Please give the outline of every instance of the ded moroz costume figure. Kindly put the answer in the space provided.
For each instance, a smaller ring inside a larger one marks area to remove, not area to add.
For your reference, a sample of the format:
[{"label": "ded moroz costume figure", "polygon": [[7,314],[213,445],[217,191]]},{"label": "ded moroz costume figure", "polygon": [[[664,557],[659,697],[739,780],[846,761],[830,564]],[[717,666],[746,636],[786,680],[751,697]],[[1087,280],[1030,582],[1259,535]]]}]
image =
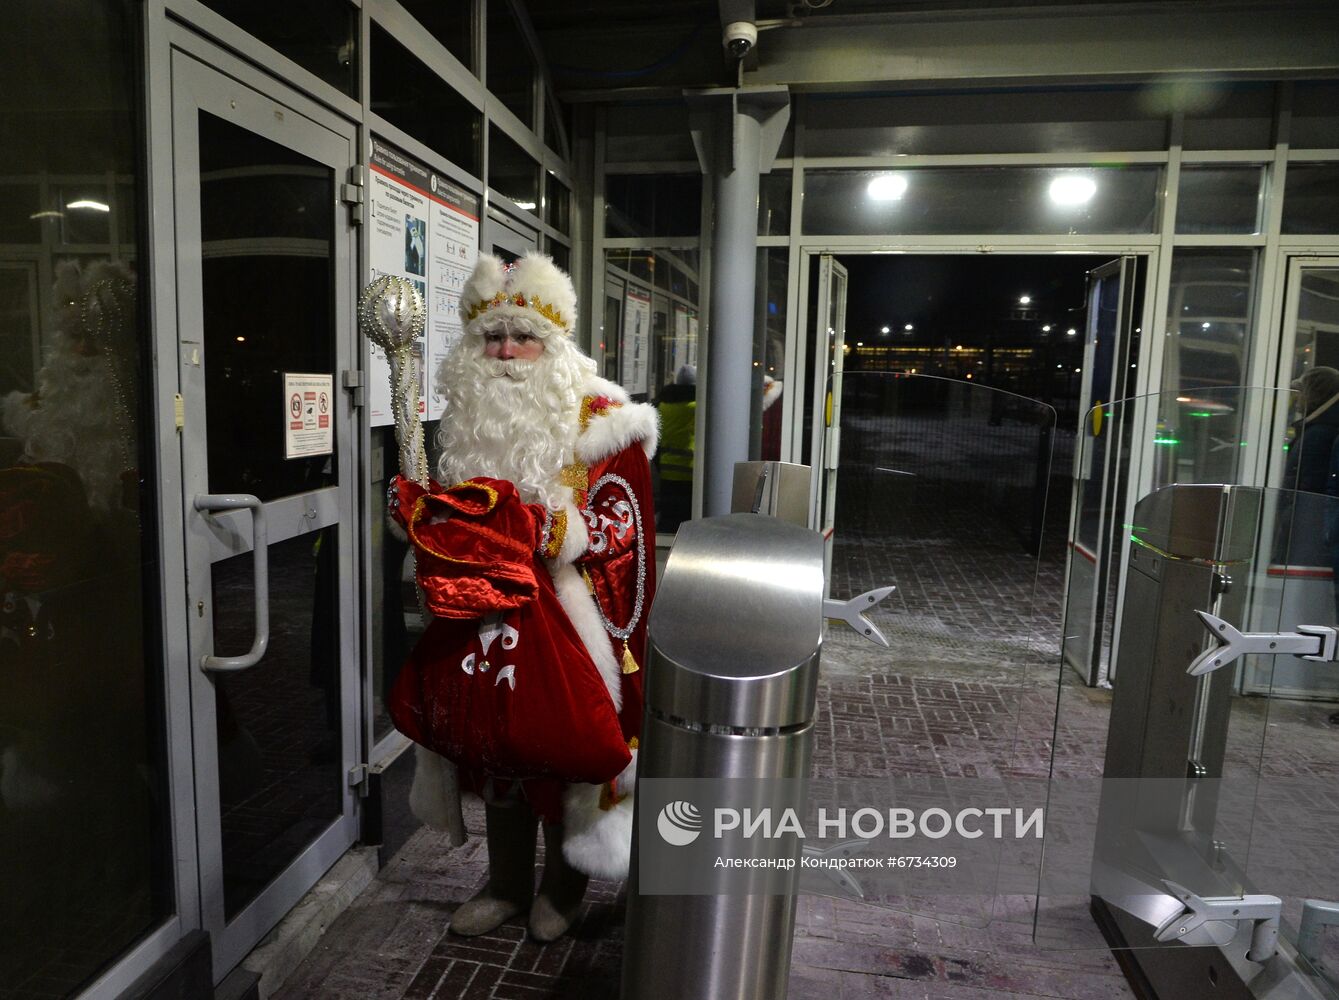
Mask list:
[{"label": "ded moroz costume figure", "polygon": [[[589,877],[620,878],[626,874],[631,835],[631,788],[641,721],[646,622],[654,587],[654,525],[649,464],[657,443],[657,413],[601,377],[572,341],[577,301],[570,278],[545,257],[531,254],[510,266],[493,256],[482,258],[460,296],[464,335],[440,366],[436,384],[445,401],[436,480],[426,488],[397,480],[391,511],[415,545],[418,577],[432,621],[395,683],[390,708],[397,727],[421,745],[411,804],[427,823],[444,815],[441,755],[457,764],[460,784],[485,800],[489,862],[489,884],[452,916],[451,930],[467,935],[484,933],[528,908],[531,935],[549,941],[565,932],[575,915]],[[536,824],[544,820],[546,869],[533,902]]]}]

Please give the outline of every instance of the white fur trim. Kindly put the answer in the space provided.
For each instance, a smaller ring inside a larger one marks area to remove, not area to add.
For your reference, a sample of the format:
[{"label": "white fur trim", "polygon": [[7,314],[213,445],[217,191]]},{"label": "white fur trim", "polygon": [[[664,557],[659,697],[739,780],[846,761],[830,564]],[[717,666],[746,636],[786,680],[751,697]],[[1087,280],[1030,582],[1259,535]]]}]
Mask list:
[{"label": "white fur trim", "polygon": [[585,552],[589,545],[589,534],[586,522],[579,510],[573,503],[569,502],[562,506],[566,513],[566,533],[558,554],[550,563],[551,573],[559,566],[572,563]]},{"label": "white fur trim", "polygon": [[[585,431],[579,436],[575,446],[575,454],[580,461],[591,464],[618,453],[634,442],[640,443],[648,459],[653,457],[657,448],[659,432],[659,415],[655,408],[647,404],[623,402],[609,393],[594,393],[608,395],[623,404],[592,416]],[[626,393],[619,392],[626,399]]]},{"label": "white fur trim", "polygon": [[[571,866],[593,878],[614,881],[624,880],[629,873],[635,796],[629,794],[610,810],[600,810],[599,805],[602,785],[575,784],[568,787],[564,795],[563,828],[563,855]],[[637,756],[635,752],[628,770],[635,770]],[[622,785],[623,780],[621,776],[617,784]]]},{"label": "white fur trim", "polygon": [[459,846],[465,843],[466,835],[461,808],[458,778],[455,766],[448,760],[420,745],[415,745],[415,770],[409,797],[411,812],[419,820],[430,827],[447,832],[452,846]]},{"label": "white fur trim", "polygon": [[588,591],[584,580],[574,566],[567,564],[553,568],[553,579],[558,598],[591,657],[604,682],[616,712],[622,709],[622,679],[621,665],[614,656],[609,637],[602,624],[593,598]]},{"label": "white fur trim", "polygon": [[763,394],[762,407],[764,411],[768,409],[780,399],[784,387],[782,381],[774,380],[765,384]]}]

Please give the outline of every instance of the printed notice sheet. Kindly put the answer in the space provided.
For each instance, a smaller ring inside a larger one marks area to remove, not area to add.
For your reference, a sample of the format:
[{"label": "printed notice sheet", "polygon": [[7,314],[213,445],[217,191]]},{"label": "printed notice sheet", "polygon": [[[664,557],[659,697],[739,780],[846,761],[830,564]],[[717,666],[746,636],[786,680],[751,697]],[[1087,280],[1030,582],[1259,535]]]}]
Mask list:
[{"label": "printed notice sheet", "polygon": [[[380,140],[373,139],[368,185],[371,280],[386,273],[406,278],[416,285],[426,304],[425,334],[412,360],[419,377],[421,419],[437,419],[442,414],[442,399],[433,393],[433,377],[441,360],[462,333],[457,308],[460,293],[477,260],[479,233],[479,198]],[[393,424],[389,380],[389,364],[383,351],[373,344],[368,399],[371,426]]]}]

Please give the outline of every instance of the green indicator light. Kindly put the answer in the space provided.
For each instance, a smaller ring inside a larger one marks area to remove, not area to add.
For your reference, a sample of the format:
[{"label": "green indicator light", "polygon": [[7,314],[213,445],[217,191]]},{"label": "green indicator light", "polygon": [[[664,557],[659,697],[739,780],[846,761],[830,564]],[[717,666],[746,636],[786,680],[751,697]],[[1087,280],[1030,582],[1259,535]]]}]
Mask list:
[{"label": "green indicator light", "polygon": [[1155,437],[1152,442],[1158,445],[1176,445],[1180,443],[1179,439],[1173,438]]},{"label": "green indicator light", "polygon": [[1199,417],[1203,418],[1212,416],[1213,414],[1208,411],[1189,411],[1188,415],[1192,417]]}]

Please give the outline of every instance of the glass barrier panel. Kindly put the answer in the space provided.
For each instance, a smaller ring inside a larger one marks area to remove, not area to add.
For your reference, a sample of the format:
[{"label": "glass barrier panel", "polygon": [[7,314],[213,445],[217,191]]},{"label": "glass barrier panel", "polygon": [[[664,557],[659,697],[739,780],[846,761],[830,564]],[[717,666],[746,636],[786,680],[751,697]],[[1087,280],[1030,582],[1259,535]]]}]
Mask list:
[{"label": "glass barrier panel", "polygon": [[928,376],[851,372],[834,376],[819,491],[831,513],[829,599],[848,602],[885,586],[897,588],[876,603],[857,601],[886,646],[830,615],[824,641],[820,702],[809,809],[823,824],[806,839],[806,856],[850,859],[878,866],[802,870],[802,891],[960,925],[983,927],[1000,915],[1026,921],[1031,914],[1005,915],[996,886],[1001,859],[1015,852],[1031,857],[1034,872],[1041,844],[1039,828],[1017,829],[1039,821],[1048,771],[1053,702],[1050,669],[1056,650],[1041,638],[1058,630],[1059,604],[1037,606],[1039,565],[1061,565],[1063,530],[1047,507],[1056,412],[1043,403],[977,384]]},{"label": "glass barrier panel", "polygon": [[[1339,690],[1323,666],[1289,651],[1325,638],[1302,626],[1335,626],[1331,537],[1339,537],[1339,501],[1323,494],[1332,438],[1303,394],[1250,386],[1121,400],[1088,417],[1075,466],[1077,476],[1123,477],[1132,495],[1144,490],[1127,514],[1119,496],[1101,514],[1109,536],[1110,585],[1116,598],[1110,623],[1109,700],[1083,685],[1062,665],[1056,708],[1052,770],[1046,811],[1045,861],[1036,884],[1035,944],[1047,950],[1215,947],[1244,961],[1272,934],[1271,914],[1282,917],[1283,940],[1305,944],[1312,959],[1289,968],[1323,996],[1333,995],[1319,978],[1326,952],[1338,949],[1322,932],[1324,909],[1313,902],[1339,896],[1333,810],[1324,777],[1334,772],[1325,755],[1328,718]],[[1094,624],[1079,620],[1077,557],[1071,554],[1065,640]],[[1024,893],[1026,865],[1002,866],[1000,884]],[[1101,445],[1089,430],[1097,419],[1110,437]],[[1086,514],[1079,488],[1073,525]],[[1090,470],[1094,455],[1111,457]]]}]

